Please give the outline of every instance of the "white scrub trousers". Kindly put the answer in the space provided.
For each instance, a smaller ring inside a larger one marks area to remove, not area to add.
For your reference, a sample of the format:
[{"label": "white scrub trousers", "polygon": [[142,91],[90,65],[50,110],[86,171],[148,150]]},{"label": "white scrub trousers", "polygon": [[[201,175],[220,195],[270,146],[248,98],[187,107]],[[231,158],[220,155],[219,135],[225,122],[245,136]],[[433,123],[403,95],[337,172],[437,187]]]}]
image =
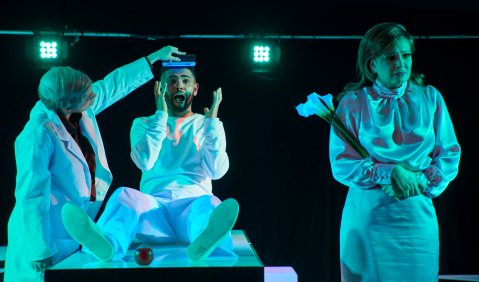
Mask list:
[{"label": "white scrub trousers", "polygon": [[[221,202],[216,196],[210,195],[178,199],[172,199],[169,190],[153,196],[131,188],[119,187],[112,195],[108,201],[104,211],[99,219],[97,224],[114,246],[115,254],[112,260],[117,260],[124,257],[131,243],[135,237],[145,243],[153,244],[182,243],[189,244],[204,230],[213,211]],[[230,233],[223,239],[210,256],[238,257],[233,251],[232,237]]]}]

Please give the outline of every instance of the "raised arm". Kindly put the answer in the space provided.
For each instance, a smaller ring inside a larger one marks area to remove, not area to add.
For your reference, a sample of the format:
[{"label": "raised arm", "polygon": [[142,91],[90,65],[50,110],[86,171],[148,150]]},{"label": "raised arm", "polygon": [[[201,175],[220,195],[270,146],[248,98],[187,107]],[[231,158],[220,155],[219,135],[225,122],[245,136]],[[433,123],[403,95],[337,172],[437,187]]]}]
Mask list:
[{"label": "raised arm", "polygon": [[92,110],[96,115],[106,108],[124,97],[153,78],[152,68],[154,63],[158,61],[178,61],[181,59],[176,56],[187,54],[178,50],[178,48],[171,46],[166,46],[142,58],[141,58],[131,63],[118,68],[110,73],[101,80],[97,81],[92,85],[92,89],[97,95],[97,96],[92,105]]},{"label": "raised arm", "polygon": [[166,85],[161,86],[160,82],[156,81],[154,87],[154,93],[156,106],[157,110],[153,116],[138,118],[134,120],[130,135],[131,147],[131,158],[138,168],[142,170],[150,170],[154,165],[159,155],[163,141],[166,136],[166,126],[168,117],[167,110],[167,106],[165,100]]},{"label": "raised arm", "polygon": [[205,119],[204,126],[205,130],[204,135],[205,139],[202,148],[202,164],[209,177],[212,179],[219,179],[226,173],[229,167],[229,159],[226,150],[226,138],[222,122],[219,120],[218,115],[219,106],[222,100],[222,89],[219,88],[213,92],[213,102],[211,108],[212,109],[204,108],[205,114]]}]

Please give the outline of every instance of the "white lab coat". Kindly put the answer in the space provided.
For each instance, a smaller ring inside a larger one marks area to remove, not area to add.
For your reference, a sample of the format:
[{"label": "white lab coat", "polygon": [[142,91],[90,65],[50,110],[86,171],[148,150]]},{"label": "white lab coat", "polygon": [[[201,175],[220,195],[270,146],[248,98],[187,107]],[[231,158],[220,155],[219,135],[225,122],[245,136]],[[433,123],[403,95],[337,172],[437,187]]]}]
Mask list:
[{"label": "white lab coat", "polygon": [[147,61],[143,58],[119,68],[107,75],[103,80],[93,83],[92,89],[97,95],[92,106],[82,114],[80,122],[82,134],[90,141],[96,156],[95,182],[96,186],[96,202],[90,203],[91,176],[88,165],[78,145],[67,131],[58,116],[40,101],[32,109],[28,123],[15,141],[15,151],[17,171],[15,196],[16,202],[8,224],[8,243],[6,259],[5,282],[20,281],[43,281],[44,275],[33,270],[31,262],[51,257],[54,264],[68,256],[79,248],[79,244],[70,237],[65,230],[61,218],[61,210],[66,201],[81,206],[93,219],[97,213],[112,181],[112,175],[109,169],[102,140],[95,115],[122,98],[151,79],[153,75]]}]

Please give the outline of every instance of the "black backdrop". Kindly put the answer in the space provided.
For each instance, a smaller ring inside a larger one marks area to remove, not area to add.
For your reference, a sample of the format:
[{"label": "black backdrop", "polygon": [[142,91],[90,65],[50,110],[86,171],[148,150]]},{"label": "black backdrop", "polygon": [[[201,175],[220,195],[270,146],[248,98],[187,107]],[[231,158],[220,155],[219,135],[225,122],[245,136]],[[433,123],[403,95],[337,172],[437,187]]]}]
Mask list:
[{"label": "black backdrop", "polygon": [[[197,55],[197,71],[200,90],[193,107],[197,113],[205,106],[210,106],[212,91],[221,86],[224,98],[219,114],[224,124],[227,136],[230,170],[223,178],[214,182],[214,193],[223,199],[234,196],[240,204],[241,210],[235,229],[244,229],[264,264],[268,266],[292,265],[302,281],[339,281],[339,223],[347,188],[337,183],[332,177],[328,159],[329,126],[321,118],[301,118],[293,108],[311,92],[336,93],[353,78],[355,58],[359,40],[281,40],[281,73],[272,79],[264,79],[249,73],[242,63],[245,39],[163,39],[154,41],[141,39],[82,37],[70,50],[66,63],[85,72],[94,80],[100,79],[110,71],[168,44]],[[474,178],[478,156],[475,138],[479,120],[476,103],[478,93],[479,39],[420,39],[416,40],[415,69],[426,74],[426,82],[435,86],[443,93],[456,129],[456,133],[463,150],[459,175],[442,195],[434,200],[440,226],[441,250],[440,273],[445,274],[479,273],[479,245],[477,238],[478,193]],[[438,4],[437,8],[421,6],[416,9],[390,11],[391,7],[385,7],[381,13],[361,8],[364,17],[356,14],[354,9],[331,8],[332,15],[318,18],[306,7],[303,14],[310,18],[298,16],[299,8],[293,9],[294,18],[290,19],[276,8],[264,24],[254,16],[224,6],[220,19],[214,17],[221,9],[217,7],[202,17],[195,13],[187,14],[191,20],[188,30],[184,22],[171,25],[171,34],[247,33],[257,26],[277,34],[316,35],[361,35],[373,24],[388,20],[401,22],[415,35],[479,35],[472,24],[479,14],[473,7],[446,7]],[[43,71],[35,68],[33,62],[27,59],[23,49],[27,36],[0,35],[2,111],[0,115],[3,125],[0,131],[1,152],[0,245],[7,245],[6,225],[14,204],[15,170],[13,142],[28,119],[29,111],[37,100],[36,88]],[[151,81],[97,116],[114,180],[110,192],[120,186],[139,187],[140,172],[129,159],[129,130],[134,117],[154,113]],[[102,19],[79,21],[81,14],[71,12],[67,4],[58,16],[50,18],[53,27],[71,21],[86,29],[107,32],[127,32],[169,34],[163,20],[145,20],[123,18],[122,22],[112,13]],[[8,29],[40,28],[34,23],[49,24],[49,19],[22,15],[20,23],[11,19],[1,24]],[[97,9],[106,14],[106,8],[102,6]]]}]

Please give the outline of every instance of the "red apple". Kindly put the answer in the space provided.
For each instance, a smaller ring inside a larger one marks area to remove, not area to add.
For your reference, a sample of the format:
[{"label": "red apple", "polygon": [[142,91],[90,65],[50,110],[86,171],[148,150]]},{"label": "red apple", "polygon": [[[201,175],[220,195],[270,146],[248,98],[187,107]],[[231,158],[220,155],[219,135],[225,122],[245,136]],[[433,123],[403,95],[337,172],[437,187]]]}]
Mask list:
[{"label": "red apple", "polygon": [[153,251],[152,249],[148,247],[143,247],[145,248],[138,248],[135,253],[135,259],[138,264],[143,266],[148,265],[153,261],[154,255]]}]

